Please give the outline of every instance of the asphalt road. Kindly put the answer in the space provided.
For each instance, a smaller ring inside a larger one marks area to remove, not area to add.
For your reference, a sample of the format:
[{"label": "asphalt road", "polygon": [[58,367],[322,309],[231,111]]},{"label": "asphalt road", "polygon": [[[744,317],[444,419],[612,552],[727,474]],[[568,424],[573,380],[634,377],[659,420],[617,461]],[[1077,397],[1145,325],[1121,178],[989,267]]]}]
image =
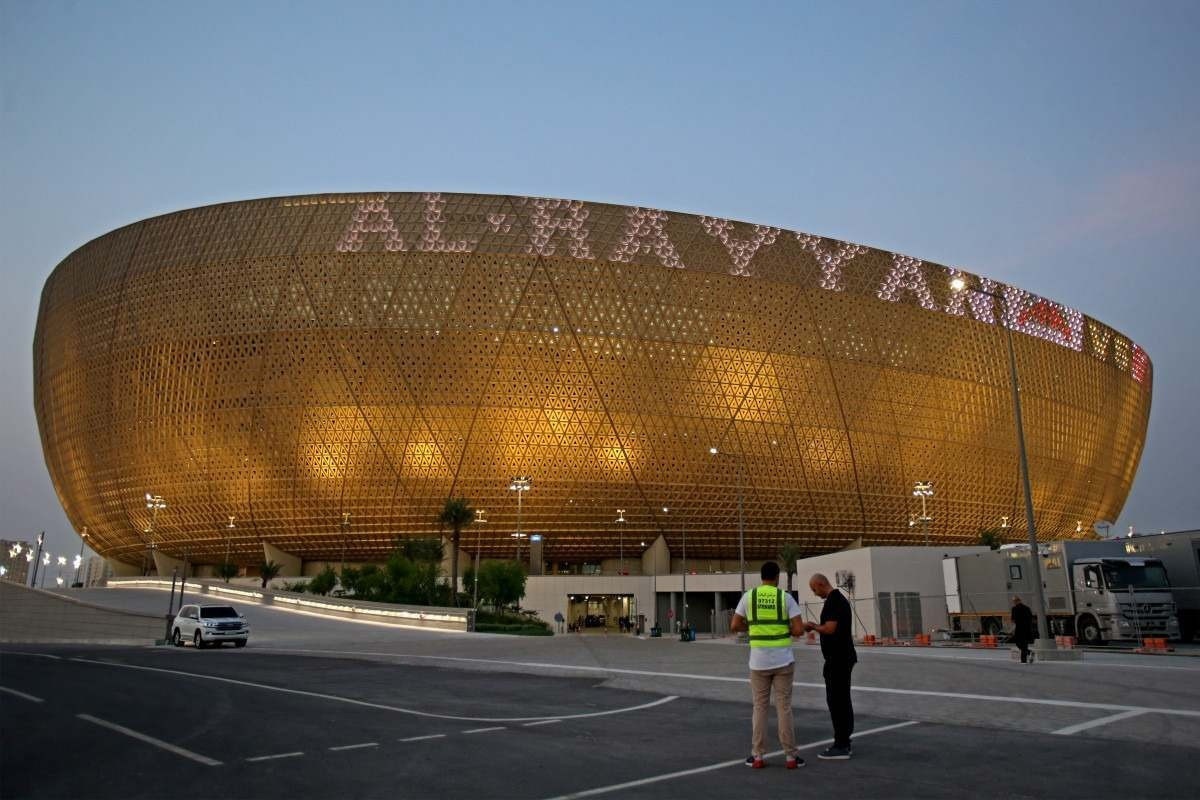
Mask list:
[{"label": "asphalt road", "polygon": [[[779,797],[791,791],[846,797],[1191,797],[1200,787],[1200,740],[1123,742],[1116,749],[1094,738],[859,715],[853,761],[821,762],[811,757],[803,770],[785,771],[778,755],[767,770],[751,771],[739,764],[748,750],[749,703],[614,688],[613,681],[402,664],[326,654],[297,655],[261,650],[30,646],[0,650],[0,795],[6,798],[108,798],[479,797],[546,798],[566,795],[663,798]],[[825,713],[800,709],[796,714],[797,735],[812,757],[830,733]]]},{"label": "asphalt road", "polygon": [[[250,647],[241,649],[10,645],[0,651],[0,798],[14,797],[412,797],[772,797],[801,788],[844,797],[1200,797],[1200,659],[1098,653],[1076,663],[1014,664],[1004,651],[941,649],[862,649],[854,677],[858,732],[852,762],[811,762],[801,771],[746,769],[739,764],[749,749],[749,707],[744,644],[704,637],[694,643],[613,635],[524,638],[415,630],[304,615],[276,607],[237,603],[252,625]],[[794,700],[798,738],[813,756],[829,736],[817,648],[799,645]],[[111,589],[72,593],[90,602],[154,613],[166,611],[166,591]]]}]

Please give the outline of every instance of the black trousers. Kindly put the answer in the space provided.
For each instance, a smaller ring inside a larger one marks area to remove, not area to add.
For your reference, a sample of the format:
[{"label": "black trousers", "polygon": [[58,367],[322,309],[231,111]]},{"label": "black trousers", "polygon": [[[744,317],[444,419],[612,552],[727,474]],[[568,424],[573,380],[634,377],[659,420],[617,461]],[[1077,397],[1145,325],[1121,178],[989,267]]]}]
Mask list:
[{"label": "black trousers", "polygon": [[850,692],[853,662],[825,661],[823,672],[826,689],[826,699],[832,722],[834,733],[834,746],[849,748],[854,727],[854,716]]},{"label": "black trousers", "polygon": [[1022,663],[1027,663],[1030,648],[1029,647],[1030,642],[1025,639],[1016,639],[1014,643],[1016,644],[1020,651],[1020,659]]}]

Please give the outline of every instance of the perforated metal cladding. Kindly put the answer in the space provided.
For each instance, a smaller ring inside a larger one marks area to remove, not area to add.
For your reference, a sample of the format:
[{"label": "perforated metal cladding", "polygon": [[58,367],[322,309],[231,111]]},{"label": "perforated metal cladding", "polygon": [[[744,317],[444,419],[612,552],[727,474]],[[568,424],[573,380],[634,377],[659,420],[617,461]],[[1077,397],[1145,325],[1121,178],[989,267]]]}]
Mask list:
[{"label": "perforated metal cladding", "polygon": [[[673,549],[686,523],[690,556],[735,557],[741,486],[748,557],[772,556],[786,539],[823,551],[861,536],[866,544],[918,543],[912,482],[933,481],[931,538],[962,543],[1008,516],[1014,538],[1024,535],[1004,328],[1014,331],[1040,536],[1053,539],[1118,515],[1133,480],[1148,421],[1152,374],[1147,355],[1124,336],[1068,307],[942,265],[807,234],[714,218],[562,200],[437,194],[301,196],[225,204],[148,219],[92,241],[61,262],[45,285],[34,347],[35,403],[47,464],[64,509],[102,554],[139,562],[149,545],[201,562],[260,560],[262,540],[308,559],[383,558],[396,536],[437,533],[436,516],[447,496],[466,496],[490,518],[466,537],[482,536],[485,556],[515,553],[516,499],[506,488],[512,474],[530,475],[535,485],[523,498],[522,530],[545,535],[548,560],[616,556],[615,508],[625,508],[625,543],[665,536]],[[948,288],[954,274],[1003,299]],[[146,492],[165,498],[151,534]]]}]

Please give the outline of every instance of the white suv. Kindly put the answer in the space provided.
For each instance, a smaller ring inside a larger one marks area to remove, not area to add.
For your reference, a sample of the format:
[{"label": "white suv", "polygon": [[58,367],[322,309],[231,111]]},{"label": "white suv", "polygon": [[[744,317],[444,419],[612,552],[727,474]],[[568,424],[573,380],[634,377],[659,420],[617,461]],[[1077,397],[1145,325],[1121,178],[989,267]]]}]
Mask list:
[{"label": "white suv", "polygon": [[181,646],[189,640],[198,648],[203,648],[211,644],[218,646],[223,642],[230,641],[237,647],[244,647],[248,641],[249,626],[244,619],[231,605],[186,605],[181,607],[172,624],[172,641],[175,646]]}]

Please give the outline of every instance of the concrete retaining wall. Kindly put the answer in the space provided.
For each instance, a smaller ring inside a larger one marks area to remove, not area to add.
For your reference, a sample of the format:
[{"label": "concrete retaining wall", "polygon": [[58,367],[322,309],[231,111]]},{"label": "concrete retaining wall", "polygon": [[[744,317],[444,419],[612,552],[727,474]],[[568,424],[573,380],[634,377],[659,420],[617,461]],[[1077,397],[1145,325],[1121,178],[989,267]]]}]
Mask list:
[{"label": "concrete retaining wall", "polygon": [[[470,609],[399,605],[271,590],[240,584],[226,584],[222,582],[188,579],[186,583],[187,603],[236,602],[251,602],[326,616],[369,621],[406,627],[431,628],[456,631],[466,631],[470,629],[473,613]],[[107,582],[108,587],[155,588],[169,588],[173,581],[159,578],[113,578]]]},{"label": "concrete retaining wall", "polygon": [[0,580],[0,642],[151,644],[165,635],[165,617],[110,609],[51,593]]}]

